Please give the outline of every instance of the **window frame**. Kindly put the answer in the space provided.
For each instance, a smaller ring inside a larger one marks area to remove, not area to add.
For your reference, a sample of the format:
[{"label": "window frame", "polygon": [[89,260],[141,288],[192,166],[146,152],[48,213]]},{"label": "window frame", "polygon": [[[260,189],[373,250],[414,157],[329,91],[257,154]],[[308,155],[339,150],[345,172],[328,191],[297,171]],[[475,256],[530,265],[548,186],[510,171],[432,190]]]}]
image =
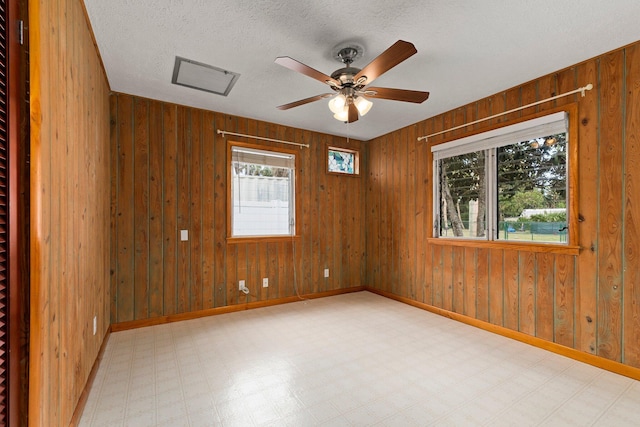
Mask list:
[{"label": "window frame", "polygon": [[[299,238],[298,215],[299,210],[298,183],[299,176],[298,165],[300,153],[294,150],[278,147],[234,141],[227,141],[227,160],[226,164],[227,170],[227,212],[226,225],[227,237],[226,239],[228,244],[257,242],[268,242],[289,241],[293,239]],[[233,236],[233,211],[232,188],[233,170],[232,166],[233,158],[232,151],[233,147],[245,148],[263,151],[267,151],[279,154],[290,155],[294,155],[294,166],[293,171],[294,175],[293,184],[293,210],[294,230],[293,234],[281,235],[267,235]]]},{"label": "window frame", "polygon": [[[578,107],[577,102],[560,107],[554,108],[489,126],[467,134],[453,138],[447,138],[434,145],[439,145],[472,136],[479,136],[505,127],[561,112],[566,113],[567,117],[567,194],[566,198],[567,208],[567,242],[561,244],[553,242],[538,242],[495,240],[491,237],[477,239],[473,238],[461,238],[441,237],[437,236],[436,226],[438,219],[438,178],[435,174],[439,171],[435,164],[433,152],[429,148],[428,152],[433,188],[431,194],[432,227],[430,232],[429,243],[440,245],[522,250],[538,252],[560,253],[577,255],[579,251],[579,242],[578,183]],[[497,220],[497,202],[492,194],[487,194],[487,222]],[[488,167],[493,169],[493,164]]]},{"label": "window frame", "polygon": [[[327,168],[326,172],[329,174],[356,177],[360,176],[360,154],[358,150],[350,149],[342,147],[328,145],[326,148],[326,156]],[[353,173],[330,170],[330,162],[329,155],[330,151],[334,151],[339,152],[353,154],[354,158],[354,171]]]}]

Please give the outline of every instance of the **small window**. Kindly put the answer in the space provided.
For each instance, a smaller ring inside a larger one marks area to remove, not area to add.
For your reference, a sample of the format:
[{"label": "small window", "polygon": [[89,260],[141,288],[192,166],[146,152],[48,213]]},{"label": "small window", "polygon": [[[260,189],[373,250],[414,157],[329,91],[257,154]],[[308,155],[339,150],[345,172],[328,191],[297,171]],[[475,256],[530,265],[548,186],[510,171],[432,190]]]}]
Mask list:
[{"label": "small window", "polygon": [[434,164],[434,236],[444,238],[567,244],[569,232],[569,134],[568,113],[559,112],[432,147]]},{"label": "small window", "polygon": [[337,173],[351,175],[359,175],[359,151],[334,147],[328,147],[327,170],[330,173]]},{"label": "small window", "polygon": [[243,144],[244,145],[231,145],[230,199],[231,205],[230,237],[250,237],[291,236],[295,235],[295,154],[287,151],[257,148]]}]

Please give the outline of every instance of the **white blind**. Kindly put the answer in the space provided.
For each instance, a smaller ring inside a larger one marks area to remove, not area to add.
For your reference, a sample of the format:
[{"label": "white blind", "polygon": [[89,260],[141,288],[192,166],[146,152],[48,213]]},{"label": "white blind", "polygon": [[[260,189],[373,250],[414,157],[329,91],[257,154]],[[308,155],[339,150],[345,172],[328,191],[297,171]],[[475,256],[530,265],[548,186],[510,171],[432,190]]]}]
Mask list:
[{"label": "white blind", "polygon": [[471,152],[484,150],[503,146],[540,137],[552,135],[567,132],[568,126],[568,116],[566,112],[559,112],[553,114],[499,128],[489,131],[441,144],[432,146],[431,150],[434,154],[434,160],[446,158],[464,154]]},{"label": "white blind", "polygon": [[295,169],[295,156],[291,154],[264,150],[260,150],[242,147],[232,147],[232,161],[236,162],[283,168]]}]

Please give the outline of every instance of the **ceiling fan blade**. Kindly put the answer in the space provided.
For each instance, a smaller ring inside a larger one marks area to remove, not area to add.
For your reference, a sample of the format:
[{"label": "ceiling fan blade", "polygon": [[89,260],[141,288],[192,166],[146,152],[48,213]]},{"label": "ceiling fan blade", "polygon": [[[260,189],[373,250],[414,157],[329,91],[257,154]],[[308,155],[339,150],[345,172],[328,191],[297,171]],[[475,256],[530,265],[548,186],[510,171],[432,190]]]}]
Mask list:
[{"label": "ceiling fan blade", "polygon": [[327,93],[327,94],[318,95],[293,102],[276,107],[281,110],[285,110],[306,104],[312,102],[334,96],[334,94]]},{"label": "ceiling fan blade", "polygon": [[354,122],[358,120],[358,110],[354,103],[350,103],[348,109],[348,123],[350,123]]},{"label": "ceiling fan blade", "polygon": [[[367,87],[363,92],[364,97],[375,98],[392,100],[416,103],[421,103],[428,99],[429,95],[429,92],[388,88],[376,87]],[[370,93],[375,91],[375,94]]]},{"label": "ceiling fan blade", "polygon": [[336,86],[341,88],[341,83],[327,75],[308,66],[296,60],[286,56],[276,58],[275,63],[287,68],[305,75],[317,80],[323,83]]},{"label": "ceiling fan blade", "polygon": [[361,76],[366,76],[366,84],[370,84],[375,79],[390,69],[402,62],[416,53],[418,52],[412,43],[401,40],[399,40],[385,51],[373,60],[366,66],[354,77],[354,81],[357,81]]}]

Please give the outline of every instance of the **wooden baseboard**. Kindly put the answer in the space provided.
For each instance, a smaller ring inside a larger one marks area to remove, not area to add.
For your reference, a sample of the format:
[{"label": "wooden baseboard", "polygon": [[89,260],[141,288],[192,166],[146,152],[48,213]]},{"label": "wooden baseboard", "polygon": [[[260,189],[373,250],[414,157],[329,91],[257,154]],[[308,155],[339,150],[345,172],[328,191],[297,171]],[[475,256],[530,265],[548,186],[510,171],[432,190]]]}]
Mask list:
[{"label": "wooden baseboard", "polygon": [[298,296],[294,296],[261,301],[257,301],[241,304],[202,310],[139,320],[115,323],[111,325],[111,331],[114,332],[168,323],[234,312],[300,301],[302,299],[314,299],[366,290],[364,286],[348,288],[328,291]]},{"label": "wooden baseboard", "polygon": [[640,369],[601,357],[545,340],[520,332],[492,324],[457,313],[431,306],[427,304],[370,287],[366,287],[367,291],[440,315],[472,326],[535,346],[569,358],[595,366],[633,379],[640,380]]},{"label": "wooden baseboard", "polygon": [[103,358],[105,349],[112,329],[109,327],[103,339],[101,346],[86,383],[81,394],[68,427],[74,427],[78,425],[86,404],[91,386],[92,386],[99,367],[100,363]]}]

